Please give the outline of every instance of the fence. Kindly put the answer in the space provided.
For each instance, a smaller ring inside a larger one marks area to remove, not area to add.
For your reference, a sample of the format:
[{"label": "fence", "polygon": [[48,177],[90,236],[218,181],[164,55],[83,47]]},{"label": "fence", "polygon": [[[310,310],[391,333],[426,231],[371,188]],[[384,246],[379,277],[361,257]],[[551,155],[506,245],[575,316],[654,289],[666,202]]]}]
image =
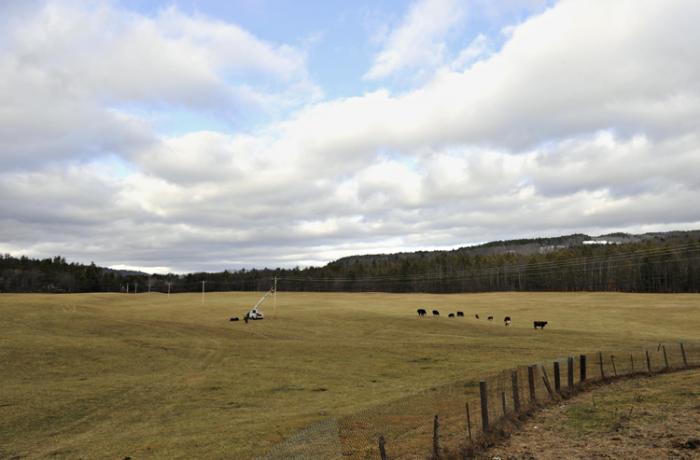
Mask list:
[{"label": "fence", "polygon": [[383,458],[398,459],[457,458],[480,446],[501,428],[503,421],[534,410],[541,405],[576,393],[588,384],[618,377],[662,372],[700,366],[700,344],[657,344],[636,352],[599,352],[566,357],[546,362],[539,362],[506,370],[482,379],[465,379],[438,386],[347,416],[324,420],[308,427],[271,448],[260,460],[293,459],[368,459]]}]

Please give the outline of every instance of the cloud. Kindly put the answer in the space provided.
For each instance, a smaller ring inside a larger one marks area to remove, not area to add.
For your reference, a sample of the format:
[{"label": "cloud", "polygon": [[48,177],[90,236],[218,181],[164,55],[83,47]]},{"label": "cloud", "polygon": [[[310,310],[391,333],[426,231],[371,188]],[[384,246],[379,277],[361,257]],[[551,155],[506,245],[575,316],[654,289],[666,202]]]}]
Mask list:
[{"label": "cloud", "polygon": [[450,68],[457,71],[465,69],[472,63],[478,59],[492,52],[492,46],[488,38],[483,34],[479,34],[473,39],[467,47],[460,51],[460,52],[456,59],[450,64]]},{"label": "cloud", "polygon": [[64,92],[93,95],[107,102],[112,101],[178,105],[194,108],[222,107],[233,102],[232,92],[254,78],[296,83],[306,81],[305,55],[299,50],[287,45],[278,45],[262,41],[238,26],[201,16],[186,16],[173,7],[159,11],[153,18],[118,9],[108,3],[98,2],[96,6],[85,8],[79,2],[47,2],[39,9],[28,11],[6,34],[8,45],[12,50],[12,57],[27,72],[42,73],[49,81],[62,84]]},{"label": "cloud", "polygon": [[[208,106],[210,94],[228,94],[229,86],[210,85],[240,72],[261,73],[284,84],[304,81],[303,59],[290,58],[285,46],[268,45],[278,62],[255,63],[254,57],[241,57],[240,71],[212,65],[184,74],[183,93],[168,88],[140,91],[134,75],[118,84],[87,75],[85,86],[76,83],[72,59],[57,60],[53,68],[46,52],[27,68],[12,52],[1,56],[0,95],[10,102],[0,112],[1,159],[8,165],[0,173],[0,250],[43,256],[61,254],[73,259],[116,265],[171,268],[176,271],[213,270],[243,266],[288,266],[355,253],[449,247],[496,239],[580,232],[690,228],[700,225],[700,181],[695,173],[700,167],[700,62],[695,58],[700,32],[691,19],[700,15],[698,2],[593,2],[569,0],[515,25],[501,49],[491,49],[478,36],[455,63],[444,60],[432,79],[409,91],[397,94],[388,89],[324,101],[309,100],[287,117],[243,132],[199,128],[176,134],[153,133],[147,116],[138,117],[127,109],[107,108],[98,93],[122,103],[156,104],[156,99],[190,107]],[[135,16],[151,34],[174,21],[175,39],[165,33],[163,43],[194,48],[193,55],[205,63],[217,52],[219,40],[236,34],[223,24],[167,10],[152,18]],[[82,151],[82,162],[29,162],[10,152],[35,152],[37,159],[70,158]],[[127,164],[119,174],[99,156],[111,151]],[[70,69],[66,90],[56,91],[59,72],[50,69]],[[276,74],[287,65],[299,72],[291,78]],[[144,88],[158,81],[145,72]],[[212,47],[205,43],[202,30],[209,30]]]},{"label": "cloud", "polygon": [[3,30],[0,41],[0,99],[3,103],[0,112],[0,164],[5,167],[71,158],[85,159],[104,154],[128,155],[154,141],[155,135],[144,112],[182,110],[214,114],[232,121],[244,110],[279,111],[319,97],[320,91],[308,76],[305,52],[290,46],[262,41],[238,26],[201,16],[187,16],[170,6],[151,17],[120,9],[109,2],[97,2],[88,7],[81,2],[47,1],[11,8],[0,24]]},{"label": "cloud", "polygon": [[374,57],[372,66],[363,77],[368,80],[374,80],[388,77],[400,71],[441,65],[446,51],[444,40],[447,35],[461,20],[464,13],[461,3],[454,0],[421,0],[412,4],[401,23],[388,33],[382,48]]},{"label": "cloud", "polygon": [[[700,7],[694,2],[678,2],[673,9],[660,2],[619,2],[610,7],[578,1],[563,2],[517,26],[501,50],[477,62],[462,72],[444,69],[426,84],[412,91],[397,95],[381,90],[358,97],[318,104],[306,109],[286,124],[285,129],[294,125],[323,126],[324,142],[344,151],[347,144],[357,151],[378,146],[402,149],[417,145],[435,146],[465,143],[493,146],[518,151],[547,141],[608,129],[629,135],[639,132],[662,137],[696,129],[700,118],[700,65],[692,56],[700,37],[688,17],[700,12]],[[667,34],[668,27],[672,27],[677,33]],[[622,26],[619,21],[634,16]],[[315,140],[312,150],[322,142]]]},{"label": "cloud", "polygon": [[[177,271],[212,270],[242,266],[296,265],[304,261],[325,261],[324,257],[370,252],[456,246],[489,239],[587,231],[594,233],[622,228],[639,229],[651,224],[687,227],[700,220],[694,203],[699,195],[697,178],[691,173],[698,169],[697,139],[690,138],[658,143],[646,138],[619,138],[604,131],[574,142],[567,140],[516,155],[498,150],[459,149],[427,151],[410,163],[399,158],[379,158],[351,171],[338,171],[335,175],[319,174],[299,163],[281,166],[269,164],[266,171],[224,179],[217,177],[186,182],[173,182],[139,172],[119,179],[94,166],[2,178],[4,202],[0,235],[8,250],[22,249],[33,254],[64,254],[77,259],[138,266],[168,266]],[[659,167],[654,155],[665,158],[665,166]],[[32,203],[20,208],[15,203]]]}]

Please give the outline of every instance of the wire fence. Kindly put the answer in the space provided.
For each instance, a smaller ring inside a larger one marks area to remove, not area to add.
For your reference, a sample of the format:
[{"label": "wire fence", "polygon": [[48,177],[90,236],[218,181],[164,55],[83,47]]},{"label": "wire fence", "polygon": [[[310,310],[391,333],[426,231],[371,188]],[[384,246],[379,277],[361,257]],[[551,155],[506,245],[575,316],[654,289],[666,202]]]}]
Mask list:
[{"label": "wire fence", "polygon": [[503,427],[504,422],[533,411],[545,404],[570,396],[592,384],[624,376],[645,375],[700,366],[700,343],[666,343],[653,345],[634,352],[598,352],[566,357],[519,366],[479,379],[464,379],[437,386],[346,416],[327,419],[311,425],[272,447],[260,460],[295,459],[438,459],[461,458],[483,445]]}]

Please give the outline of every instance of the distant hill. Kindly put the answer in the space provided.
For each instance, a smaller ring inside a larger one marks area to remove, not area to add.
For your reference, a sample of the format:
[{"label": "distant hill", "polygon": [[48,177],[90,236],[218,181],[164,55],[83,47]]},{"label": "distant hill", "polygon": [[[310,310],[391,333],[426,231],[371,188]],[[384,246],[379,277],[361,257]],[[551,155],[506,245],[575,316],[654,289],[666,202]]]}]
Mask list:
[{"label": "distant hill", "polygon": [[131,270],[119,269],[105,268],[101,268],[106,272],[111,272],[116,274],[122,277],[131,276],[148,276],[149,274],[145,272],[141,271]]},{"label": "distant hill", "polygon": [[596,236],[577,234],[555,237],[497,241],[450,250],[361,255],[345,257],[319,267],[287,269],[256,269],[180,275],[149,275],[141,272],[109,269],[90,265],[68,263],[61,257],[39,260],[6,255],[0,259],[0,289],[4,292],[76,292],[99,291],[143,292],[149,288],[155,291],[189,292],[201,290],[201,281],[206,280],[207,291],[250,290],[268,290],[277,282],[278,290],[299,291],[348,291],[427,292],[540,291],[700,292],[700,230],[638,234],[614,233]]},{"label": "distant hill", "polygon": [[649,233],[637,235],[624,233],[614,233],[597,236],[591,236],[584,234],[575,234],[557,237],[495,241],[473,246],[467,246],[452,250],[423,251],[388,254],[381,254],[350,256],[342,258],[328,265],[353,263],[360,260],[404,259],[416,257],[429,257],[430,255],[457,254],[482,255],[483,256],[509,254],[525,255],[540,254],[579,246],[592,245],[611,245],[630,244],[644,242],[652,242],[652,244],[658,244],[677,241],[682,242],[695,238],[700,238],[700,230],[683,232],[679,231],[660,233]]}]

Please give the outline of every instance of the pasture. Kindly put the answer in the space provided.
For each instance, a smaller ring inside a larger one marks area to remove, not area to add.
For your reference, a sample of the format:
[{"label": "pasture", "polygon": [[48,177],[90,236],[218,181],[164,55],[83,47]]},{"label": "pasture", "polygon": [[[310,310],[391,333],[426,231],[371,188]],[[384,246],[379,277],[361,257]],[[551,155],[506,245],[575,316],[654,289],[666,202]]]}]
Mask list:
[{"label": "pasture", "polygon": [[[248,323],[227,321],[233,314],[241,317],[263,293],[209,293],[203,306],[199,294],[88,294],[77,295],[0,294],[0,458],[16,456],[67,458],[250,458],[306,425],[329,416],[346,415],[456,379],[477,378],[514,365],[599,349],[630,350],[661,341],[700,340],[700,295],[686,294],[556,293],[504,293],[437,295],[418,294],[278,293],[275,319],[271,299],[262,308],[268,319]],[[441,317],[417,318],[417,308],[440,309]],[[533,330],[533,320],[549,321],[545,330]],[[464,311],[464,318],[448,318],[448,312]],[[511,327],[502,326],[505,315],[512,317]]]},{"label": "pasture", "polygon": [[693,451],[697,448],[700,418],[700,370],[695,370],[619,381],[593,389],[545,412],[541,412],[528,422],[518,434],[483,453],[477,458],[490,460],[495,457],[504,458],[528,458],[534,454],[539,458],[557,458],[576,459],[609,458],[650,459],[682,459],[697,458]]}]

